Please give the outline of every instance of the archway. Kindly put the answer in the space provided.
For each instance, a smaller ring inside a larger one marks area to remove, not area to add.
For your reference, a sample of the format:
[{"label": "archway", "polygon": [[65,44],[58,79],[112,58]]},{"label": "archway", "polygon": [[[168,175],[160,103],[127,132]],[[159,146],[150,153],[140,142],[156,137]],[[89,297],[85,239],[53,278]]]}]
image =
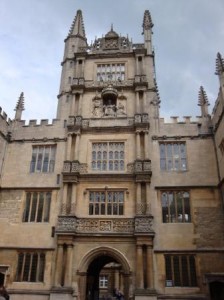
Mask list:
[{"label": "archway", "polygon": [[81,300],[93,300],[104,299],[113,297],[113,293],[115,288],[122,290],[125,299],[129,298],[130,267],[124,255],[117,250],[107,247],[99,247],[87,253],[80,263],[80,267],[78,273],[80,275],[79,286]]}]

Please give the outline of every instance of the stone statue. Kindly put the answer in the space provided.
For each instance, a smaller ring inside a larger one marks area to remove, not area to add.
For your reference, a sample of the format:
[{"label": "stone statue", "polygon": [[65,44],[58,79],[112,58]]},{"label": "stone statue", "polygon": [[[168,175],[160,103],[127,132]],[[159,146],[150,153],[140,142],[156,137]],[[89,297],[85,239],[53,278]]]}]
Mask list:
[{"label": "stone statue", "polygon": [[92,112],[93,116],[97,117],[101,117],[103,112],[102,101],[101,99],[95,99],[93,102],[93,110]]},{"label": "stone statue", "polygon": [[120,101],[117,107],[117,115],[126,115],[125,111],[125,107],[124,106]]},{"label": "stone statue", "polygon": [[113,104],[112,104],[111,100],[109,100],[107,105],[105,105],[103,106],[104,116],[113,116],[114,118],[116,110],[116,106]]}]

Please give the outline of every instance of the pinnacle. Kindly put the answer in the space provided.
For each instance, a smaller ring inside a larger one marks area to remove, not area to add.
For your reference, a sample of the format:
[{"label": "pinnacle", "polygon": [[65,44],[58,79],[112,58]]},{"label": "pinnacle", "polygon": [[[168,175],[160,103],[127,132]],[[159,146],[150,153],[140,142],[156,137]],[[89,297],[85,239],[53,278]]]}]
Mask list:
[{"label": "pinnacle", "polygon": [[22,111],[25,110],[24,105],[24,94],[22,91],[17,102],[17,104],[15,108],[15,111],[18,110]]},{"label": "pinnacle", "polygon": [[152,28],[154,24],[153,24],[149,10],[145,10],[143,19],[143,23],[142,27],[143,25],[143,30],[146,30]]},{"label": "pinnacle", "polygon": [[219,52],[217,53],[216,64],[216,74],[219,75],[224,72],[224,60]]},{"label": "pinnacle", "polygon": [[201,86],[199,91],[198,98],[198,106],[208,106],[210,105],[208,99],[207,95],[203,87],[204,86]]},{"label": "pinnacle", "polygon": [[82,11],[81,10],[77,10],[77,12],[70,29],[69,32],[68,36],[72,35],[76,35],[80,36],[84,38],[86,38],[84,24],[82,15]]}]

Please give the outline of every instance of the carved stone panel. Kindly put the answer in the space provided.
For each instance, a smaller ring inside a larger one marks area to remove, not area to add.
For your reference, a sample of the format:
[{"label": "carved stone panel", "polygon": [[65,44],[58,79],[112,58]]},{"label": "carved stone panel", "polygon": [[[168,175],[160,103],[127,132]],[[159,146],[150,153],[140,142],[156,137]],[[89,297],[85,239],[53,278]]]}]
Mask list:
[{"label": "carved stone panel", "polygon": [[153,217],[151,216],[139,216],[135,218],[135,233],[154,233],[153,229],[152,228],[152,221]]}]

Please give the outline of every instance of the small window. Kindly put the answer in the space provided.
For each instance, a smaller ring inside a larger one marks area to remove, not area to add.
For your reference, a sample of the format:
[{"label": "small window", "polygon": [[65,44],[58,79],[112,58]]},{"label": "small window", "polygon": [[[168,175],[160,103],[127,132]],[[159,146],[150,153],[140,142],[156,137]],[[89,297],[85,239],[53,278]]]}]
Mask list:
[{"label": "small window", "polygon": [[43,282],[44,278],[45,258],[45,253],[39,252],[22,252],[18,254],[18,260],[16,277],[16,281],[21,282]]},{"label": "small window", "polygon": [[99,288],[108,288],[108,275],[100,275],[99,278]]},{"label": "small window", "polygon": [[31,173],[38,172],[49,173],[54,172],[55,158],[56,150],[56,146],[54,145],[49,145],[45,146],[33,146],[32,158],[31,160],[30,167],[30,171]]},{"label": "small window", "polygon": [[24,211],[23,216],[23,222],[38,222],[36,223],[44,222],[48,222],[49,220],[50,211],[51,199],[51,192],[27,192],[26,195],[26,199]]},{"label": "small window", "polygon": [[164,171],[186,171],[187,169],[186,148],[186,144],[177,142],[178,143],[161,143],[159,144],[160,150],[160,169]]},{"label": "small window", "polygon": [[187,191],[164,191],[160,193],[162,194],[161,195],[162,213],[163,223],[187,223],[191,222],[190,205],[190,199],[189,192]]},{"label": "small window", "polygon": [[90,191],[89,194],[89,215],[123,215],[124,213],[124,192],[122,191]]},{"label": "small window", "polygon": [[197,287],[196,270],[195,263],[195,259],[194,255],[177,255],[173,254],[175,255],[165,255],[166,280],[166,287],[174,287],[172,286],[181,287]]}]

